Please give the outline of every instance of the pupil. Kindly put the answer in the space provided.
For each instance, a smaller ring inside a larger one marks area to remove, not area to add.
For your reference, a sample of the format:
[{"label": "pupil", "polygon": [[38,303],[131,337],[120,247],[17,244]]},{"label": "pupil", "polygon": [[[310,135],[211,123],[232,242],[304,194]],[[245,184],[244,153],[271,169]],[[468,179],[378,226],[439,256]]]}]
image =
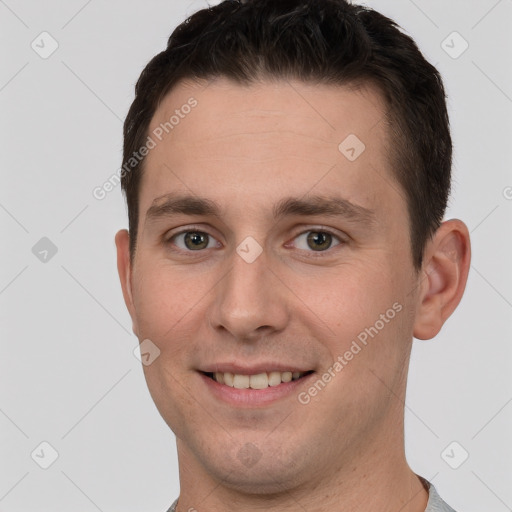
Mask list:
[{"label": "pupil", "polygon": [[315,232],[311,232],[307,238],[309,246],[314,250],[323,249],[329,248],[331,241],[331,236],[329,233]]},{"label": "pupil", "polygon": [[188,232],[185,237],[185,243],[188,248],[194,250],[203,248],[207,246],[208,244],[207,236],[203,233],[195,232]]}]

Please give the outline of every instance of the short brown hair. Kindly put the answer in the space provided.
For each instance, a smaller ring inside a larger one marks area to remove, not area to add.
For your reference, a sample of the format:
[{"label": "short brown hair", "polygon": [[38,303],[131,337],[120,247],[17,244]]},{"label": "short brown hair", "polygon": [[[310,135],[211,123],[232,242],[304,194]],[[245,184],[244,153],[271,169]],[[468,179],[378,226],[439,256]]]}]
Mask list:
[{"label": "short brown hair", "polygon": [[[344,0],[225,0],[218,5],[198,11],[176,28],[168,40],[167,48],[149,62],[138,79],[135,89],[135,97],[124,123],[123,168],[147,139],[150,122],[163,97],[181,80],[226,77],[240,84],[250,84],[265,78],[297,79],[307,82],[341,85],[372,83],[383,93],[387,103],[386,118],[393,143],[388,155],[395,177],[405,193],[409,217],[412,260],[417,271],[421,268],[425,244],[441,224],[450,192],[452,147],[444,88],[437,69],[426,61],[412,38],[402,32],[394,21],[367,7],[351,4]],[[131,258],[135,255],[139,210],[139,191],[144,162],[142,158],[129,172],[123,172],[121,182],[128,205]]]}]

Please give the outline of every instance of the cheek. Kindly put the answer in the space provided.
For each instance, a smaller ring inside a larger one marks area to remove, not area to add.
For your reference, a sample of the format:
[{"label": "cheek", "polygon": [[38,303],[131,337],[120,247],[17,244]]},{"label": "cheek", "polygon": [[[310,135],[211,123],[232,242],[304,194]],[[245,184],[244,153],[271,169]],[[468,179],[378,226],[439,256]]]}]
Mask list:
[{"label": "cheek", "polygon": [[[316,313],[321,324],[329,327],[328,338],[325,340],[333,361],[340,356],[352,367],[371,369],[396,368],[403,356],[409,339],[408,332],[412,334],[407,293],[403,293],[407,288],[404,278],[390,268],[376,263],[372,265],[354,265],[344,268],[332,279],[325,282],[323,287],[318,287],[318,292],[309,291],[308,304],[310,311]],[[314,315],[310,313],[311,322],[315,321]]]},{"label": "cheek", "polygon": [[177,329],[181,320],[192,314],[201,307],[201,302],[207,295],[212,286],[208,278],[203,275],[191,275],[189,270],[184,271],[165,263],[155,262],[150,262],[138,268],[138,273],[134,275],[134,303],[141,336],[158,339],[165,339],[167,333],[171,330]]},{"label": "cheek", "polygon": [[389,278],[390,274],[388,269],[376,262],[365,263],[347,264],[318,281],[316,287],[308,286],[304,291],[312,310],[316,312],[333,330],[346,332],[345,334],[356,335],[358,331],[374,323],[382,313],[392,306],[399,296],[396,288],[396,282]]}]

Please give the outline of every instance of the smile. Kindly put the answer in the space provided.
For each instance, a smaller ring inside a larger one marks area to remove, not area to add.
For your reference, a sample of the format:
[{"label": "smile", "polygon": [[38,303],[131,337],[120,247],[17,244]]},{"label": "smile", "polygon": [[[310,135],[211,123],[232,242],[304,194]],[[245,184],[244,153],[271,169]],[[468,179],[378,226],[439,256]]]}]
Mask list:
[{"label": "smile", "polygon": [[255,389],[259,390],[275,386],[297,380],[312,372],[312,371],[305,372],[279,371],[271,371],[250,375],[240,374],[236,374],[228,372],[213,372],[204,374],[217,382],[233,388],[240,389]]}]

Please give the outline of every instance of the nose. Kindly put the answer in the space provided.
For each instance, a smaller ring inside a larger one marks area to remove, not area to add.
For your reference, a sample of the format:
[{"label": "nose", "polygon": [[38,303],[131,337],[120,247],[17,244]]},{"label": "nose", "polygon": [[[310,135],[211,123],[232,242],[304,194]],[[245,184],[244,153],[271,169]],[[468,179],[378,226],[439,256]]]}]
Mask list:
[{"label": "nose", "polygon": [[288,322],[289,316],[288,304],[286,296],[286,288],[269,265],[264,252],[254,261],[248,264],[237,252],[233,253],[231,269],[217,285],[214,298],[209,312],[210,324],[215,330],[230,333],[235,339],[249,341],[283,330]]}]

